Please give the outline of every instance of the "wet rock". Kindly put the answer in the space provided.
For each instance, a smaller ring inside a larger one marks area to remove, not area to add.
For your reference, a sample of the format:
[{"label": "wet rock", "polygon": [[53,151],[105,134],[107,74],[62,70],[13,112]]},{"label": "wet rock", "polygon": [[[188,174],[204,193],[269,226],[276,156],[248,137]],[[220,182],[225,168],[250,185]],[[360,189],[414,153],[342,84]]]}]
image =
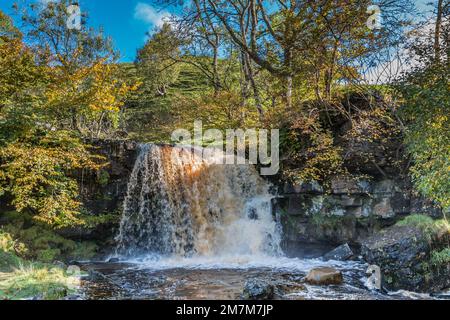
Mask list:
[{"label": "wet rock", "polygon": [[310,182],[288,183],[285,184],[283,189],[285,194],[319,194],[324,192],[324,190],[322,186],[316,181],[312,181]]},{"label": "wet rock", "polygon": [[272,284],[266,281],[258,279],[250,279],[245,283],[242,298],[248,300],[269,300],[274,298],[275,286]]},{"label": "wet rock", "polygon": [[430,235],[429,231],[425,231],[412,226],[395,226],[384,230],[377,234],[363,241],[361,251],[363,257],[368,263],[377,265],[381,268],[382,282],[382,286],[390,291],[405,290],[416,292],[438,292],[450,286],[450,265],[434,266],[431,260],[432,250],[441,250],[446,247],[450,237],[447,233]]},{"label": "wet rock", "polygon": [[311,270],[306,277],[306,282],[313,285],[339,285],[343,283],[343,277],[341,272],[333,268],[327,267],[316,268]]},{"label": "wet rock", "polygon": [[108,259],[107,263],[119,263],[120,261],[120,259],[115,257]]},{"label": "wet rock", "polygon": [[258,220],[259,218],[257,211],[255,208],[251,208],[249,211],[248,216],[249,219],[254,220]]},{"label": "wet rock", "polygon": [[373,189],[373,193],[378,194],[384,194],[388,195],[393,194],[396,188],[396,185],[394,181],[392,180],[386,179],[376,183]]},{"label": "wet rock", "polygon": [[58,261],[54,261],[53,264],[57,267],[61,269],[66,269],[67,267],[67,266],[64,262]]},{"label": "wet rock", "polygon": [[340,246],[331,251],[326,254],[322,257],[326,260],[330,260],[345,261],[351,258],[354,254],[349,245],[347,243],[345,244]]}]

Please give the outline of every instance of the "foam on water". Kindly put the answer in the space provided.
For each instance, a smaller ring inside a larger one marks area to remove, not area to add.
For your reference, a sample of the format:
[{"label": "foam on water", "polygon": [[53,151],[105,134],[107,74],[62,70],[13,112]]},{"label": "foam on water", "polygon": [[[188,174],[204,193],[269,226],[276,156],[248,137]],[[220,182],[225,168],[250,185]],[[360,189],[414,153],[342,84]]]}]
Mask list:
[{"label": "foam on water", "polygon": [[309,259],[289,258],[281,256],[276,257],[272,256],[238,255],[222,255],[218,257],[165,257],[150,255],[125,260],[124,262],[134,264],[143,269],[158,270],[163,270],[180,268],[190,270],[234,269],[246,270],[257,269],[266,269],[299,273],[297,272],[305,273],[314,268],[326,266],[333,267],[343,270],[349,269],[363,271],[366,264],[350,261],[346,262],[336,261],[324,261],[320,259]]}]

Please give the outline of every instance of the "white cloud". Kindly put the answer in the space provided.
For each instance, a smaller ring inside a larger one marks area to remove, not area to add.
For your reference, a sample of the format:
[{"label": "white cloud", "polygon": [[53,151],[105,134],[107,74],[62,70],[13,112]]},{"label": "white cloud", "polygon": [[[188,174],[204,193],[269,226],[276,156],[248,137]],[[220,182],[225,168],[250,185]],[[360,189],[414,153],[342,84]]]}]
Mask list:
[{"label": "white cloud", "polygon": [[[387,54],[391,53],[391,58],[379,64],[375,67],[367,70],[363,77],[366,83],[373,84],[379,84],[388,83],[405,73],[421,65],[421,59],[412,51],[404,46],[389,51]],[[422,24],[417,25],[413,30],[408,31],[407,37],[408,37],[410,43],[422,41],[427,41],[427,39],[433,39],[434,34],[435,22],[436,22],[435,18],[432,18]]]},{"label": "white cloud", "polygon": [[162,10],[158,10],[148,4],[139,2],[135,7],[134,18],[140,20],[149,24],[153,27],[163,27],[164,22],[168,22],[171,15],[169,12]]}]

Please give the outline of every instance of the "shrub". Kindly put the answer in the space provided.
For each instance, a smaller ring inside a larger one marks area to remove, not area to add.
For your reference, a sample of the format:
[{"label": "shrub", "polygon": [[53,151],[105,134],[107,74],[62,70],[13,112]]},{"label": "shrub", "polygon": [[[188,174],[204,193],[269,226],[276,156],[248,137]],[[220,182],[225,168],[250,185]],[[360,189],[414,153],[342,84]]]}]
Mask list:
[{"label": "shrub", "polygon": [[436,267],[438,267],[448,265],[450,264],[450,248],[446,248],[440,251],[433,251],[431,255],[431,264]]}]

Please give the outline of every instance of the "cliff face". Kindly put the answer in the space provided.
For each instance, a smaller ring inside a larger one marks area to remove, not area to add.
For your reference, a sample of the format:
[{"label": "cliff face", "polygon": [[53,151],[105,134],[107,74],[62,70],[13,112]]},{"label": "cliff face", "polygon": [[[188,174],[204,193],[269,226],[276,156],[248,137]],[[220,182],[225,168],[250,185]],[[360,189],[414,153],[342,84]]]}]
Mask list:
[{"label": "cliff face", "polygon": [[[414,194],[409,179],[399,176],[389,179],[375,176],[363,179],[350,176],[335,176],[326,188],[316,182],[309,183],[293,184],[283,181],[279,183],[278,197],[274,203],[274,209],[280,217],[283,227],[285,243],[305,242],[310,243],[339,244],[345,243],[360,244],[362,240],[382,229],[393,225],[400,219],[411,214],[424,214],[434,217],[439,217],[442,213],[432,203],[421,198]],[[94,141],[95,151],[107,159],[108,165],[100,171],[95,173],[79,173],[79,180],[82,200],[87,211],[94,215],[103,214],[116,214],[119,218],[122,212],[122,203],[127,191],[127,183],[134,166],[138,151],[138,143],[131,141]],[[114,233],[104,228],[101,231],[102,235]],[[117,225],[109,225],[108,228],[116,229]],[[77,230],[79,236],[86,235]]]},{"label": "cliff face", "polygon": [[294,185],[285,182],[280,198],[275,202],[275,209],[281,218],[284,232],[284,241],[289,242],[328,243],[336,244],[349,243],[358,245],[364,239],[383,228],[391,226],[404,217],[411,214],[424,214],[434,217],[439,217],[442,212],[431,203],[413,194],[410,182],[406,179],[389,179],[377,180],[359,179],[349,176],[338,176],[332,179],[331,184],[327,189],[317,183],[306,183]]},{"label": "cliff face", "polygon": [[80,172],[78,175],[78,180],[80,184],[80,191],[83,203],[86,209],[93,214],[112,213],[120,213],[122,202],[126,194],[127,188],[127,183],[134,166],[138,150],[138,143],[131,141],[109,141],[100,140],[91,142],[94,147],[93,151],[105,158],[108,164],[100,171],[93,173]]}]

